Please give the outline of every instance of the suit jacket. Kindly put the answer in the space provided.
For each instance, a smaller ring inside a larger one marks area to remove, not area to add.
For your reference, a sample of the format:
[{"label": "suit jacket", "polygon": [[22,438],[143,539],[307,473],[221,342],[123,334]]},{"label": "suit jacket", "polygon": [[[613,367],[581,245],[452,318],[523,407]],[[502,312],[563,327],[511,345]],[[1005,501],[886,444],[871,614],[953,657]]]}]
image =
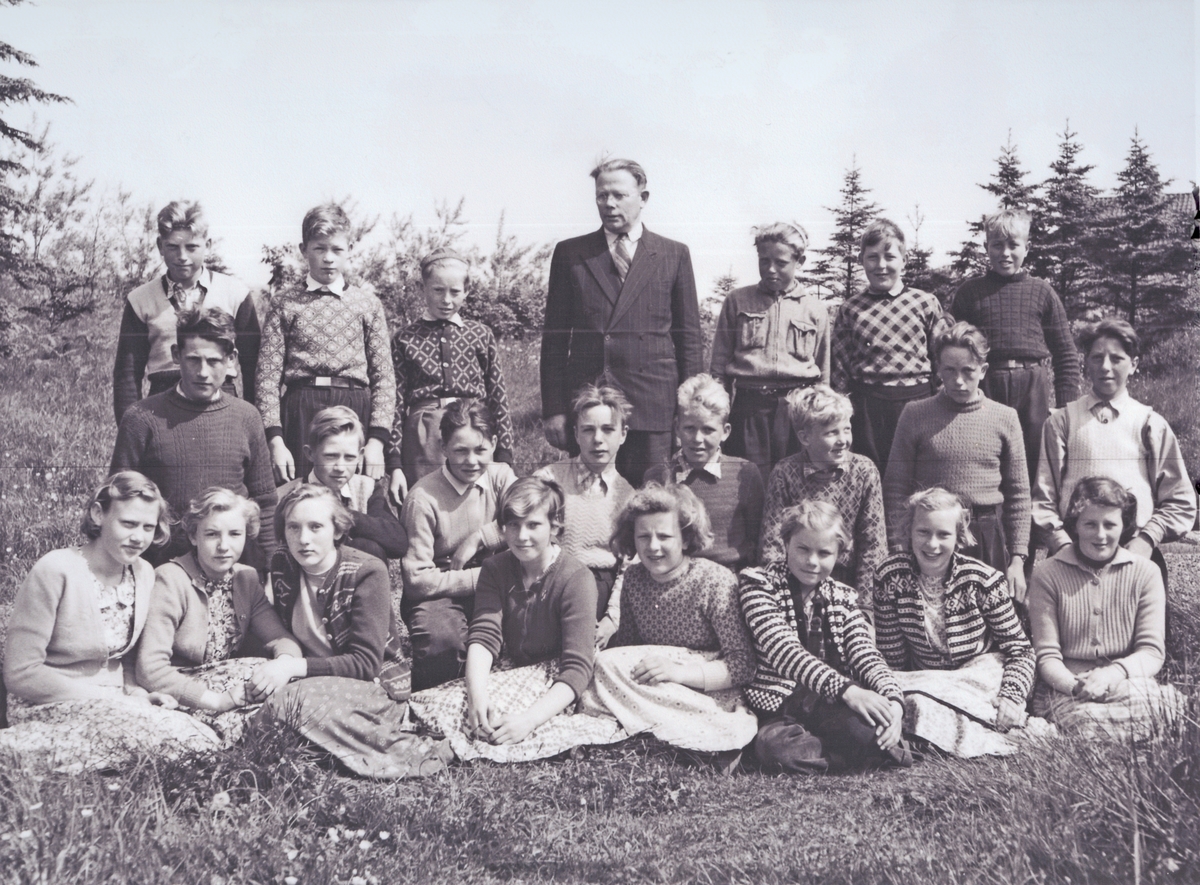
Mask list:
[{"label": "suit jacket", "polygon": [[629,428],[643,431],[671,430],[677,386],[686,378],[702,371],[703,352],[697,295],[688,247],[644,229],[623,287],[619,280],[602,230],[558,243],[551,262],[541,353],[541,387],[544,418],[569,413],[571,400],[579,387],[602,376],[622,389],[634,407]]}]

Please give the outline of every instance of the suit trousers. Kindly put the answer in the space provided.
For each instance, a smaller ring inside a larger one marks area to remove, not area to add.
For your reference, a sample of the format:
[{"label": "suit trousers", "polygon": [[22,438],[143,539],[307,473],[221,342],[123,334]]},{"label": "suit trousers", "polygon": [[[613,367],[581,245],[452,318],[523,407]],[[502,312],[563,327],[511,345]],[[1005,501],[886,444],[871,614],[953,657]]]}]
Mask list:
[{"label": "suit trousers", "polygon": [[303,448],[308,440],[308,433],[312,420],[319,411],[335,405],[347,406],[357,414],[365,429],[370,427],[371,409],[371,399],[369,388],[313,387],[290,386],[281,399],[281,419],[284,442],[295,460],[296,477],[306,479],[313,464],[304,455]]},{"label": "suit trousers", "polygon": [[994,401],[1012,407],[1017,411],[1024,441],[1031,489],[1036,478],[1042,435],[1042,427],[1049,416],[1052,393],[1049,374],[1045,366],[1034,365],[1026,368],[1006,368],[990,367],[982,382],[985,394]]},{"label": "suit trousers", "polygon": [[462,597],[443,597],[414,601],[402,599],[400,609],[402,618],[408,628],[412,649],[412,691],[418,691],[451,681],[463,675],[465,664],[468,626],[474,610],[474,596]]},{"label": "suit trousers", "polygon": [[932,391],[928,383],[902,387],[869,386],[865,385],[856,386],[851,390],[850,397],[853,407],[851,427],[853,437],[852,450],[871,459],[876,465],[881,476],[885,474],[897,424],[904,407],[908,402],[928,397]]},{"label": "suit trousers", "polygon": [[673,446],[673,431],[648,431],[630,430],[617,455],[616,462],[617,471],[635,488],[641,487],[646,472],[652,467],[666,463],[670,458]]}]

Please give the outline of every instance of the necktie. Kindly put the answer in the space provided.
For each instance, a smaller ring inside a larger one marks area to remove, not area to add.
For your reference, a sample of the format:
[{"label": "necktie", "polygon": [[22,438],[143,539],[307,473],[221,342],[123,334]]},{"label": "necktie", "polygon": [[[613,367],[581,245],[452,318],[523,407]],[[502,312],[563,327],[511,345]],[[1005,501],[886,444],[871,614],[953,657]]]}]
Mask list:
[{"label": "necktie", "polygon": [[631,257],[628,248],[628,235],[622,232],[615,241],[612,254],[617,274],[622,284],[624,283],[631,263]]}]

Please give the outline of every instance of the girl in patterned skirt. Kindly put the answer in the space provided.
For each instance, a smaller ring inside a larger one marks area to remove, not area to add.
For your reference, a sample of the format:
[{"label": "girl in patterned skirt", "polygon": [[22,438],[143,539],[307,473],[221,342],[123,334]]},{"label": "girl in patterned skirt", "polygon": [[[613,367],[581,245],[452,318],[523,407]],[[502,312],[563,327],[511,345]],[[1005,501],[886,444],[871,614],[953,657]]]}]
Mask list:
[{"label": "girl in patterned skirt", "polygon": [[249,711],[245,683],[263,657],[235,657],[252,634],[258,648],[273,657],[288,655],[298,659],[304,654],[266,598],[255,569],[238,563],[245,544],[258,535],[260,515],[258,504],[225,488],[211,487],[191,501],[181,521],[193,552],[159,566],[137,660],[137,681],[149,691],[166,693],[214,727],[227,745],[238,739]]},{"label": "girl in patterned skirt", "polygon": [[154,569],[140,555],[151,546],[166,543],[170,533],[168,507],[156,485],[138,472],[124,471],[113,475],[91,496],[81,527],[86,540],[80,546],[50,551],[34,565],[17,594],[9,624],[4,670],[10,728],[0,731],[0,748],[12,752],[20,765],[64,771],[120,767],[145,753],[168,753],[216,748],[217,740],[212,730],[178,710],[172,697],[149,693],[135,684],[133,651],[145,623],[154,581]]}]

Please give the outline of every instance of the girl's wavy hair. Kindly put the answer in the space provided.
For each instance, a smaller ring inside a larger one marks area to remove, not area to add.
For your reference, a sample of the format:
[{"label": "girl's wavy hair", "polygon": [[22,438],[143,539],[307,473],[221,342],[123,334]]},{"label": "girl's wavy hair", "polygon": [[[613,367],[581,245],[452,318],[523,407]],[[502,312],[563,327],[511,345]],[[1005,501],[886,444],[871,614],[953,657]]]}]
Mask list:
[{"label": "girl's wavy hair", "polygon": [[838,509],[829,502],[805,499],[783,511],[781,516],[780,537],[785,547],[789,544],[793,535],[802,529],[818,532],[833,531],[840,545],[839,553],[850,545],[851,539]]},{"label": "girl's wavy hair", "polygon": [[1137,501],[1135,496],[1115,480],[1108,477],[1095,475],[1083,478],[1074,486],[1063,520],[1065,530],[1074,543],[1079,541],[1078,520],[1084,510],[1090,505],[1117,508],[1121,511],[1123,527],[1119,542],[1123,545],[1128,543],[1138,531],[1136,519],[1137,511]]},{"label": "girl's wavy hair", "polygon": [[287,494],[279,504],[274,515],[274,526],[277,539],[286,547],[286,521],[292,510],[300,503],[307,500],[323,500],[331,505],[331,518],[339,544],[345,538],[346,534],[354,525],[354,518],[349,510],[332,490],[321,484],[302,483]]},{"label": "girl's wavy hair", "polygon": [[976,542],[970,528],[971,512],[959,496],[941,487],[934,486],[914,493],[905,501],[904,508],[900,516],[900,530],[902,542],[908,552],[912,551],[912,531],[917,512],[934,512],[957,508],[959,513],[956,525],[956,550],[971,546]]},{"label": "girl's wavy hair", "polygon": [[246,527],[246,540],[255,539],[260,531],[261,510],[257,503],[226,488],[213,486],[207,489],[189,502],[187,510],[180,519],[181,525],[190,542],[195,546],[195,535],[201,523],[212,513],[237,512],[243,517]]},{"label": "girl's wavy hair", "polygon": [[162,546],[170,539],[172,519],[169,505],[155,483],[137,471],[125,470],[113,474],[93,492],[85,508],[80,530],[90,540],[94,540],[101,535],[101,524],[92,516],[93,505],[99,505],[103,513],[107,514],[114,502],[138,499],[159,505],[158,525],[151,546]]},{"label": "girl's wavy hair", "polygon": [[502,527],[521,520],[542,507],[547,507],[547,517],[553,531],[553,538],[556,542],[560,541],[564,531],[565,501],[563,490],[555,481],[531,476],[519,479],[508,486],[500,496],[497,508],[497,523]]},{"label": "girl's wavy hair", "polygon": [[694,555],[708,548],[713,543],[713,535],[708,515],[703,504],[687,486],[679,485],[665,486],[652,481],[631,496],[616,518],[610,546],[614,552],[627,557],[635,556],[637,552],[634,537],[637,517],[659,513],[675,513],[680,526],[685,555]]}]

